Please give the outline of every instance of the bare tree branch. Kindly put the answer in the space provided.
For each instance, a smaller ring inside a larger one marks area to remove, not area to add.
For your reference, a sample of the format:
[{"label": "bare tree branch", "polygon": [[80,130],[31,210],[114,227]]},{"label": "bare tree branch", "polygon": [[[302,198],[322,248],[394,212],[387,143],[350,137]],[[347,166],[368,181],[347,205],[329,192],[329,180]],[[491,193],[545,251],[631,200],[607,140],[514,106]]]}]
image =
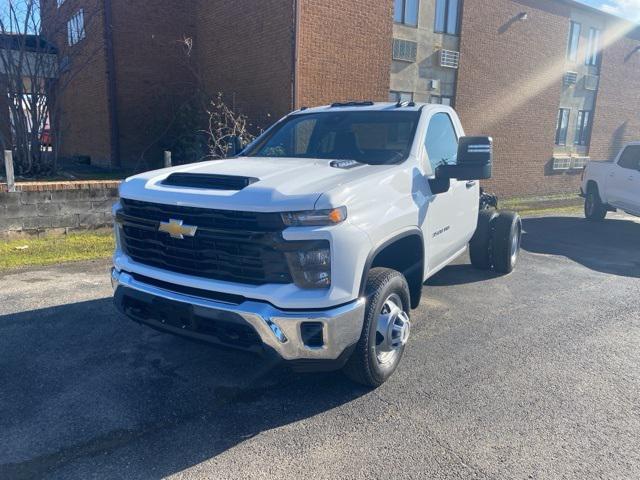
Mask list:
[{"label": "bare tree branch", "polygon": [[232,143],[232,138],[239,137],[243,144],[248,144],[256,137],[248,131],[247,120],[245,116],[236,114],[224,101],[224,97],[222,93],[218,93],[217,97],[211,102],[211,106],[207,112],[208,116],[208,129],[202,132],[208,136],[209,153],[208,158],[217,159],[227,157],[230,151]]},{"label": "bare tree branch", "polygon": [[[0,143],[4,149],[13,149],[16,172],[21,175],[51,173],[55,168],[62,138],[60,127],[62,123],[61,100],[74,81],[103,50],[102,42],[80,42],[76,45],[68,45],[67,18],[61,14],[56,1],[24,0],[11,0],[0,5],[0,86],[4,91],[0,91],[0,95],[6,95],[9,101],[10,137],[0,134]],[[101,12],[98,1],[95,7],[83,6],[85,32],[95,30]],[[58,71],[58,59],[65,59],[65,63],[73,66],[67,71]],[[53,148],[48,147],[53,138]]]}]

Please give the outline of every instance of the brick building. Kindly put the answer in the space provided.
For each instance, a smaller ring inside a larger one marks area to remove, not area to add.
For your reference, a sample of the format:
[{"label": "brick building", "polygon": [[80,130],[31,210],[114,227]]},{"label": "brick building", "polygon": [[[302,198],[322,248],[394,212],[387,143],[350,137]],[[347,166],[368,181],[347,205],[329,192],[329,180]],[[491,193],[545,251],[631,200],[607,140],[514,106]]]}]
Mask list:
[{"label": "brick building", "polygon": [[[173,125],[177,108],[195,91],[223,92],[235,108],[263,126],[294,108],[347,100],[409,100],[454,104],[469,134],[489,134],[495,138],[496,162],[490,188],[506,196],[575,191],[581,166],[587,158],[608,158],[626,140],[640,137],[640,31],[634,25],[570,0],[294,0],[147,0],[43,0],[49,30],[65,32],[56,36],[62,62],[71,78],[65,93],[61,153],[65,155],[89,155],[94,163],[138,169],[159,164],[162,135]],[[65,50],[88,52],[80,70],[65,64]]]}]

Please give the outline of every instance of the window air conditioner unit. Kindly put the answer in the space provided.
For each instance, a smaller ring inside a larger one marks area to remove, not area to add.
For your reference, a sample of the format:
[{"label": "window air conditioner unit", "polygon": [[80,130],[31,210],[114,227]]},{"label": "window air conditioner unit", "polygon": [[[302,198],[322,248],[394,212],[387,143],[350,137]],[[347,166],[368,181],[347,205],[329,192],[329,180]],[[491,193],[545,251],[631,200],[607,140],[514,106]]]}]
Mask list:
[{"label": "window air conditioner unit", "polygon": [[599,77],[595,75],[586,75],[584,81],[585,89],[588,90],[593,91],[597,90],[599,81]]},{"label": "window air conditioner unit", "polygon": [[565,156],[567,157],[554,157],[553,160],[553,170],[556,171],[569,170],[571,167],[572,161],[571,157]]},{"label": "window air conditioner unit", "polygon": [[458,69],[459,67],[459,57],[460,55],[458,51],[455,51],[442,49],[440,52],[440,66],[445,68],[449,68]]},{"label": "window air conditioner unit", "polygon": [[393,39],[393,59],[396,60],[411,62],[415,62],[417,57],[417,44],[416,42],[399,39]]},{"label": "window air conditioner unit", "polygon": [[577,76],[578,76],[577,72],[566,72],[564,76],[564,85],[566,86],[575,85],[577,82]]},{"label": "window air conditioner unit", "polygon": [[571,168],[574,169],[583,169],[589,161],[591,159],[588,157],[573,157],[572,159],[572,163]]}]

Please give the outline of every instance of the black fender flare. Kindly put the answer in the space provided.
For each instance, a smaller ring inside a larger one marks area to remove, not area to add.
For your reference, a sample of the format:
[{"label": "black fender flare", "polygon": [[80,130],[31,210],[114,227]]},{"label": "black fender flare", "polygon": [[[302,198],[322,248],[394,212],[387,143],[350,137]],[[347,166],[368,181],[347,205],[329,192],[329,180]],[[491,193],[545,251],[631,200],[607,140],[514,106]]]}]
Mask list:
[{"label": "black fender flare", "polygon": [[424,235],[421,229],[415,227],[397,234],[381,243],[372,249],[367,257],[364,268],[362,273],[359,291],[359,298],[365,295],[367,277],[374,260],[380,252],[391,245],[405,238],[413,236],[419,236],[422,248],[422,259],[420,276],[419,289],[414,285],[409,284],[411,296],[411,307],[415,309],[419,305],[421,297],[422,287],[424,280],[424,268],[426,257]]}]

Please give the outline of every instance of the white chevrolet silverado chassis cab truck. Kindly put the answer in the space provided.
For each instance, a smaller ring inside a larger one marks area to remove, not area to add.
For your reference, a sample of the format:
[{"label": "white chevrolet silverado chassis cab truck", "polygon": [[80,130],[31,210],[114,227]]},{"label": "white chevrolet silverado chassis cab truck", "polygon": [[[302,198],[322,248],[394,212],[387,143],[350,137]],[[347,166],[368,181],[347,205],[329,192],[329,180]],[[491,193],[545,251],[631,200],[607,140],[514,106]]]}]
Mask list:
[{"label": "white chevrolet silverado chassis cab truck", "polygon": [[116,305],[126,316],[156,329],[220,345],[272,354],[300,371],[341,370],[356,381],[374,387],[383,383],[396,369],[411,333],[410,311],[419,305],[424,281],[469,249],[473,265],[507,274],[514,268],[520,248],[521,222],[516,214],[480,209],[480,180],[491,176],[492,144],[490,137],[465,137],[459,118],[450,106],[352,102],[296,111],[282,119],[233,157],[154,171],[128,178],[120,187],[120,201],[114,207],[117,244],[112,275]]},{"label": "white chevrolet silverado chassis cab truck", "polygon": [[598,161],[590,162],[586,165],[582,178],[581,194],[585,199],[585,217],[590,220],[599,221],[604,219],[608,211],[622,210],[631,215],[640,216],[640,142],[635,142],[624,146],[613,161]]}]

